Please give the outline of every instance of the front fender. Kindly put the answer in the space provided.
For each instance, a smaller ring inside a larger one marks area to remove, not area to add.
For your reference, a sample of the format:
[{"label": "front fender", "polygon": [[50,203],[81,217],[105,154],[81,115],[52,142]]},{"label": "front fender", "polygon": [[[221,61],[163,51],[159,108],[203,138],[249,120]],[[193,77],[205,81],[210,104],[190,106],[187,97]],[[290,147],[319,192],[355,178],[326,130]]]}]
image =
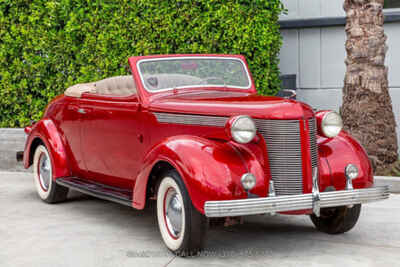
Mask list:
[{"label": "front fender", "polygon": [[191,198],[194,207],[202,213],[204,213],[204,205],[205,201],[214,200],[226,200],[247,198],[247,194],[241,186],[240,179],[243,174],[250,171],[257,176],[257,186],[250,192],[257,192],[265,195],[265,185],[263,168],[260,164],[249,151],[238,149],[233,145],[228,142],[220,142],[195,136],[184,135],[168,138],[156,146],[149,152],[145,158],[143,168],[139,174],[136,181],[133,194],[133,207],[140,209],[144,209],[146,198],[146,190],[149,177],[151,170],[158,162],[163,161],[167,162],[173,166],[180,174]]},{"label": "front fender", "polygon": [[333,186],[337,190],[344,190],[346,185],[345,170],[346,165],[351,163],[356,165],[359,170],[359,177],[353,180],[353,186],[357,189],[373,187],[373,171],[369,160],[367,154],[361,145],[352,137],[347,132],[343,131],[335,138],[326,138],[322,137],[318,138],[320,165],[320,190],[325,191],[329,186]]},{"label": "front fender", "polygon": [[29,134],[25,145],[24,154],[24,167],[27,168],[32,164],[33,155],[34,151],[33,150],[36,146],[38,140],[44,143],[48,150],[50,154],[51,160],[54,167],[53,174],[53,179],[60,177],[66,177],[70,175],[65,147],[60,134],[57,128],[52,120],[48,118],[44,118],[29,128]]}]

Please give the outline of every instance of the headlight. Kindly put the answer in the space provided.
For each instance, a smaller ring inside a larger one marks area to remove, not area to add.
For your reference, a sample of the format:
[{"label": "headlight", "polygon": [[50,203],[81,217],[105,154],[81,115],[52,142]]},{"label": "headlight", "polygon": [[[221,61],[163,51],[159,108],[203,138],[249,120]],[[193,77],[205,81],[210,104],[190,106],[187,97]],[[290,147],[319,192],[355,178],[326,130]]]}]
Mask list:
[{"label": "headlight", "polygon": [[228,129],[233,140],[239,143],[244,144],[251,142],[254,138],[256,134],[256,126],[254,122],[249,116],[241,115],[242,116],[237,116],[228,121]]},{"label": "headlight", "polygon": [[324,135],[329,138],[337,136],[343,128],[343,124],[341,116],[336,112],[334,111],[330,111],[325,114],[322,119],[321,124],[321,129]]},{"label": "headlight", "polygon": [[246,173],[241,177],[241,181],[242,185],[245,190],[251,190],[256,184],[256,179],[254,175],[250,173]]},{"label": "headlight", "polygon": [[355,165],[351,164],[348,164],[345,169],[345,172],[346,176],[352,180],[357,178],[359,173],[358,170],[358,169]]}]

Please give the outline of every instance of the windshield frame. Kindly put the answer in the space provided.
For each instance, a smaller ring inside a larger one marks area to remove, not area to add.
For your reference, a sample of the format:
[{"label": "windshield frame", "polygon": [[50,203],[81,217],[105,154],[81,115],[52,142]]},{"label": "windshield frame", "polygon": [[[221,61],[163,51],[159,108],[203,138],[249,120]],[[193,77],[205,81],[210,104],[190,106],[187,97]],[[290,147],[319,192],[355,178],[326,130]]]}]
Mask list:
[{"label": "windshield frame", "polygon": [[[236,57],[218,56],[174,56],[170,57],[162,57],[146,58],[138,60],[136,64],[136,68],[140,78],[140,81],[144,89],[149,93],[153,94],[161,92],[169,91],[177,89],[194,88],[230,88],[234,89],[247,90],[253,88],[253,81],[251,77],[247,66],[244,61],[240,58]],[[176,60],[184,60],[187,59],[208,59],[231,60],[238,61],[241,63],[246,75],[248,82],[248,86],[243,86],[221,85],[215,85],[211,84],[197,85],[179,86],[175,87],[165,88],[157,90],[151,90],[147,88],[145,83],[144,78],[140,69],[140,64],[144,62],[164,61],[171,60],[169,61]]]}]

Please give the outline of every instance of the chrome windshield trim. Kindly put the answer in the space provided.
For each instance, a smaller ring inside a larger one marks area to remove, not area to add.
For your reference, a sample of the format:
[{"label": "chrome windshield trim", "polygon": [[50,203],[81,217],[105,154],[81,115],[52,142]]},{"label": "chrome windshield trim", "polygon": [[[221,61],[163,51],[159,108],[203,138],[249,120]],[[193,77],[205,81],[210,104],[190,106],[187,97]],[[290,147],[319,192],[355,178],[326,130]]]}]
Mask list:
[{"label": "chrome windshield trim", "polygon": [[[253,84],[249,72],[248,68],[244,62],[244,61],[239,58],[233,57],[210,56],[185,56],[181,57],[174,57],[154,58],[140,59],[136,64],[136,67],[143,87],[147,92],[151,93],[155,93],[173,90],[173,89],[194,88],[212,87],[225,88],[241,89],[245,90],[251,88]],[[156,91],[147,89],[145,84],[144,79],[139,67],[140,63],[150,61],[159,61],[176,60],[178,59],[221,59],[234,60],[238,61],[243,65],[249,85],[245,87],[228,85],[203,85],[187,86],[183,86],[168,88],[161,89]]]}]

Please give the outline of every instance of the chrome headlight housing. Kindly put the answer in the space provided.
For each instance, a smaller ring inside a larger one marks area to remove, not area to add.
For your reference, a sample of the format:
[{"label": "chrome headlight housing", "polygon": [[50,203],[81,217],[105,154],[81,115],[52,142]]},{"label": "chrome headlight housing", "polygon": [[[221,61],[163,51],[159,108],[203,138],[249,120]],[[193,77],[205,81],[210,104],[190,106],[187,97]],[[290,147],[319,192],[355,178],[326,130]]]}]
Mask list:
[{"label": "chrome headlight housing", "polygon": [[257,131],[255,123],[249,116],[243,115],[239,115],[241,116],[236,116],[232,118],[228,121],[228,130],[233,140],[238,143],[245,144],[251,142],[254,138],[256,134]]},{"label": "chrome headlight housing", "polygon": [[343,127],[343,122],[341,117],[337,112],[333,111],[328,111],[323,117],[321,123],[321,128],[323,135],[329,138],[337,136],[341,131]]}]

